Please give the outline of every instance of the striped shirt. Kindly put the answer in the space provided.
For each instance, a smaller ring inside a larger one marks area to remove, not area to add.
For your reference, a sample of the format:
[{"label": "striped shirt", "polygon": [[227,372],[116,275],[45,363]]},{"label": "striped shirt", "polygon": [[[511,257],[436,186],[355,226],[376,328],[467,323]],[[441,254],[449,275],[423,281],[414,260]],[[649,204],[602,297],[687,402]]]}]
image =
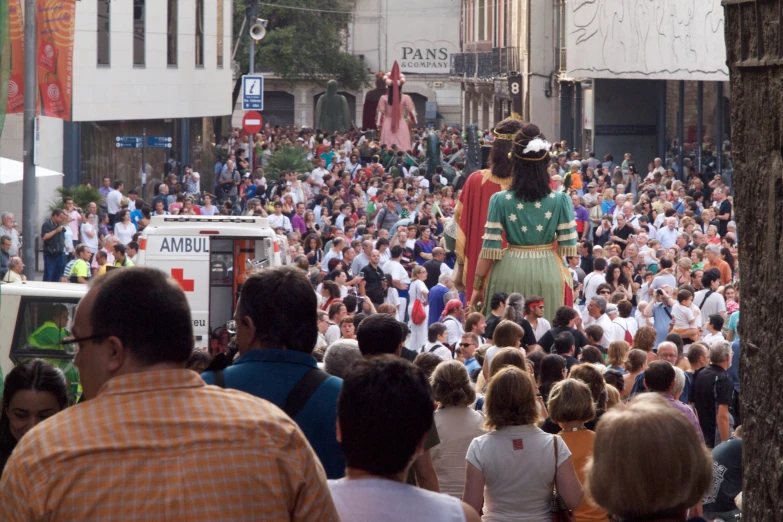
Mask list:
[{"label": "striped shirt", "polygon": [[207,386],[197,373],[186,370],[140,372],[114,377],[104,384],[96,398],[63,411],[39,425],[25,435],[10,458],[0,483],[0,521],[56,520],[61,521],[227,521],[254,520],[339,521],[321,464],[298,426],[273,404],[238,391]]}]

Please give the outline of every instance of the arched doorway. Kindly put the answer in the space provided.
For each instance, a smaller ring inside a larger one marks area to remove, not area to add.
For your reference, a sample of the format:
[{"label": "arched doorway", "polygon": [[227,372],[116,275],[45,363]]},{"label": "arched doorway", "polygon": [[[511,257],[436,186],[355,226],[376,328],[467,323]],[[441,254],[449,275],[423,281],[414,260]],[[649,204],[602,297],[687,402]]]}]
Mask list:
[{"label": "arched doorway", "polygon": [[418,93],[407,93],[411,98],[414,104],[417,115],[417,119],[419,123],[423,125],[425,121],[426,107],[426,102],[428,101],[428,97]]},{"label": "arched doorway", "polygon": [[[352,121],[353,125],[357,125],[356,118],[356,98],[352,93],[341,91],[336,94],[343,95],[347,100]],[[322,92],[323,93],[316,94],[313,98],[313,121],[315,124],[316,118],[317,120],[315,110],[317,106],[318,100],[326,93]],[[358,125],[361,126],[361,122],[358,122]]]},{"label": "arched doorway", "polygon": [[294,125],[295,109],[295,99],[294,95],[283,91],[266,91],[264,94],[264,109],[262,113],[264,124],[287,126]]}]

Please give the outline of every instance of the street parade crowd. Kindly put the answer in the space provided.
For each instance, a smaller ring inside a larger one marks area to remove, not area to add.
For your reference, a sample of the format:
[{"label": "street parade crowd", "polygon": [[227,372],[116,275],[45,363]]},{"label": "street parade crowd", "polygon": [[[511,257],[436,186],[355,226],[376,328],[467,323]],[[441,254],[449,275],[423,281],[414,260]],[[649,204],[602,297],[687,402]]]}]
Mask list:
[{"label": "street parade crowd", "polygon": [[[62,343],[73,349],[83,392],[78,405],[69,406],[66,375],[44,360],[32,359],[16,366],[5,379],[0,420],[0,520],[86,520],[531,521],[632,521],[739,520],[742,482],[739,353],[740,276],[730,180],[713,171],[699,172],[689,160],[679,168],[669,159],[583,155],[563,141],[550,143],[535,124],[509,118],[474,136],[450,126],[430,131],[414,125],[403,148],[371,133],[268,127],[254,137],[235,131],[215,144],[214,186],[203,187],[204,176],[186,165],[171,170],[147,203],[121,182],[105,178],[101,200],[79,209],[67,197],[41,228],[46,280],[91,284]],[[291,265],[256,272],[242,286],[227,353],[194,352],[190,313],[182,289],[158,270],[133,267],[140,235],[153,215],[261,215],[290,245]],[[0,272],[7,283],[23,280],[15,216],[4,212],[0,229]],[[288,147],[301,148],[312,167],[273,178],[264,173],[274,153]],[[487,166],[472,168],[483,147]]]}]

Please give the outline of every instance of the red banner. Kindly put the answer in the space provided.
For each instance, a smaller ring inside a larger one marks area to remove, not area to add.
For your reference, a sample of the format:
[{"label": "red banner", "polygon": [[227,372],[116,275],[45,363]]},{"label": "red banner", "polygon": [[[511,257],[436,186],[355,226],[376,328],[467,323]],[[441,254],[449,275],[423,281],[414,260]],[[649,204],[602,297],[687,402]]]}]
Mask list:
[{"label": "red banner", "polygon": [[23,112],[24,104],[24,20],[22,8],[22,0],[8,0],[9,4],[9,16],[11,51],[11,72],[9,80],[8,102],[7,107],[7,114],[18,113]]},{"label": "red banner", "polygon": [[75,0],[36,0],[38,43],[36,60],[38,72],[38,114],[70,121],[72,117],[73,67],[73,52],[75,29]]}]

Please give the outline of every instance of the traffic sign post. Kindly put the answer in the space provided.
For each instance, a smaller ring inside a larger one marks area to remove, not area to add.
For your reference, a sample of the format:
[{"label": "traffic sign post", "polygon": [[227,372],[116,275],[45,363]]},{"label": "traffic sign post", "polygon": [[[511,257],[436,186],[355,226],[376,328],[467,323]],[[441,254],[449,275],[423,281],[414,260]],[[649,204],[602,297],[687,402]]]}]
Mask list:
[{"label": "traffic sign post", "polygon": [[248,134],[253,135],[259,132],[262,128],[263,124],[263,120],[262,116],[259,112],[253,111],[248,111],[243,118],[243,128]]},{"label": "traffic sign post", "polygon": [[263,111],[264,76],[258,75],[251,74],[242,76],[242,110],[249,111]]}]

